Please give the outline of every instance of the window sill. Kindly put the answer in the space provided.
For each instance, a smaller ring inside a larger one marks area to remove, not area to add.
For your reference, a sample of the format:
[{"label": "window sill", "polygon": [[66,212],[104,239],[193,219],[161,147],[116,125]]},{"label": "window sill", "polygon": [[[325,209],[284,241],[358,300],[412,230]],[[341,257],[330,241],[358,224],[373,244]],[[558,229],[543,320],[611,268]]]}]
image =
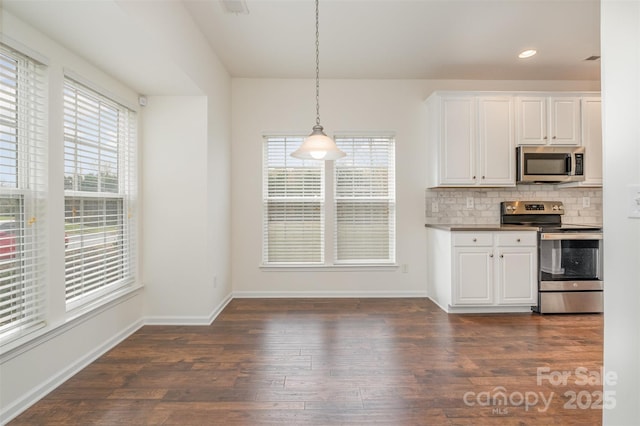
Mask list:
[{"label": "window sill", "polygon": [[387,263],[383,264],[342,264],[324,265],[306,264],[284,265],[270,265],[260,264],[260,270],[266,272],[353,272],[364,272],[373,271],[377,272],[384,271],[390,271],[392,272],[398,270],[399,265],[395,263]]},{"label": "window sill", "polygon": [[88,305],[85,309],[68,312],[64,321],[37,329],[32,332],[14,340],[12,340],[0,345],[0,363],[3,363],[62,334],[89,319],[107,310],[112,307],[125,301],[138,294],[143,287],[142,285],[133,285],[122,289],[109,297],[104,298],[92,305]]}]

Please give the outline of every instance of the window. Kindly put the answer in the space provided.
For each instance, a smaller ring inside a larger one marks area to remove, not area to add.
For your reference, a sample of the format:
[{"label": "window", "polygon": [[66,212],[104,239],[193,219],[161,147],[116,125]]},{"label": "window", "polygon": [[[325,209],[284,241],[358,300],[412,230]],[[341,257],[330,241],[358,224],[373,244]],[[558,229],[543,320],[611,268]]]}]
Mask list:
[{"label": "window", "polygon": [[299,146],[303,138],[299,137],[269,137],[265,139],[263,160],[263,264],[322,264],[324,259],[324,162],[297,159],[288,155]]},{"label": "window", "polygon": [[64,84],[64,149],[65,221],[66,242],[65,259],[65,283],[67,307],[73,308],[116,290],[134,281],[136,260],[135,231],[133,216],[136,182],[135,178],[136,114],[127,108],[67,77]]},{"label": "window", "polygon": [[395,175],[394,140],[388,137],[336,137],[336,145],[348,155],[335,161],[334,168],[334,254],[336,263],[395,263]]},{"label": "window", "polygon": [[45,300],[45,242],[44,237],[45,221],[46,177],[46,88],[44,76],[45,66],[7,47],[0,45],[0,339],[16,338],[44,324],[43,311]]},{"label": "window", "polygon": [[[303,142],[303,137],[267,137],[265,141],[263,175],[263,264],[325,264],[325,258],[332,259],[334,264],[387,264],[395,262],[395,169],[394,140],[390,137],[338,137],[335,142],[348,156],[332,162],[295,159],[289,155]],[[325,172],[331,181],[328,206],[325,205]],[[334,237],[329,253],[325,253],[325,235]],[[324,216],[326,208],[334,210],[332,220],[325,224]]]}]

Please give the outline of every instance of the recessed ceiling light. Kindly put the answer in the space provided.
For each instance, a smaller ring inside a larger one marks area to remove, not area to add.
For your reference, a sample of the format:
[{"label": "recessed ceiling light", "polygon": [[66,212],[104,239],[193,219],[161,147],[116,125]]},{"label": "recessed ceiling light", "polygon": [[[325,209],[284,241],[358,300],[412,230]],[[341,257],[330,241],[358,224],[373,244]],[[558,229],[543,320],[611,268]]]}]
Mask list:
[{"label": "recessed ceiling light", "polygon": [[530,50],[525,50],[521,52],[518,56],[521,59],[529,58],[535,55],[536,55],[537,51],[533,49],[528,49]]}]

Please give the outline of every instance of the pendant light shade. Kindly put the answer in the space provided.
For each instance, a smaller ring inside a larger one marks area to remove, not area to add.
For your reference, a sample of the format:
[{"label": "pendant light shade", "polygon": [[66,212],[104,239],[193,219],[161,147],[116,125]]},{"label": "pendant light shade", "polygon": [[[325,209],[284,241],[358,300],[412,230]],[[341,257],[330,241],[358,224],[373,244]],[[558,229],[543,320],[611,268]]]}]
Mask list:
[{"label": "pendant light shade", "polygon": [[323,132],[323,128],[320,124],[313,127],[313,132],[305,139],[303,143],[296,151],[291,154],[294,157],[301,159],[326,160],[335,160],[345,156],[346,154],[338,148],[334,141]]},{"label": "pendant light shade", "polygon": [[319,0],[315,0],[316,10],[316,101],[316,123],[311,134],[306,138],[303,143],[296,151],[291,154],[293,157],[301,159],[324,160],[335,160],[345,156],[346,154],[338,148],[334,140],[329,137],[324,133],[323,128],[320,123],[319,102]]}]

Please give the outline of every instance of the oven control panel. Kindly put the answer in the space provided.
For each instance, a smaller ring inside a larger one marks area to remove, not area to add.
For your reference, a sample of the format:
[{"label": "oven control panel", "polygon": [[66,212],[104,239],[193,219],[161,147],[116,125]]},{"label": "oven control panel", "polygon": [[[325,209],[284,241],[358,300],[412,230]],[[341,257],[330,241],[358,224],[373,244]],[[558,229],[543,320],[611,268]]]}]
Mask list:
[{"label": "oven control panel", "polygon": [[564,214],[564,207],[562,201],[506,201],[501,203],[501,213],[504,215],[540,214]]}]

